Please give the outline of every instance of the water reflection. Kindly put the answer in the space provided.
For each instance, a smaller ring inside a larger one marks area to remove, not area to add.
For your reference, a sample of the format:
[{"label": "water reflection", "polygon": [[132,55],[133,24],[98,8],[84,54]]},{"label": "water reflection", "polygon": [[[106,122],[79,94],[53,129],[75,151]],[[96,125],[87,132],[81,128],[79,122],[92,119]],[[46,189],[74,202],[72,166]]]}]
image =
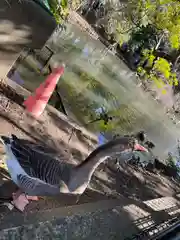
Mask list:
[{"label": "water reflection", "polygon": [[[59,91],[61,95],[68,114],[72,117],[79,123],[84,125],[88,128],[95,132],[111,132],[123,134],[127,134],[141,129],[145,129],[150,137],[157,145],[156,153],[161,155],[170,150],[176,145],[176,137],[178,137],[179,131],[165,116],[161,107],[144,93],[141,89],[136,86],[133,74],[112,52],[108,50],[97,40],[91,38],[76,26],[71,24],[67,24],[66,28],[61,32],[56,31],[48,41],[47,45],[54,53],[50,61],[51,66],[56,66],[64,61],[66,64],[66,70],[64,75],[59,81]],[[24,82],[24,87],[32,91],[45,79],[39,66],[38,60],[32,56],[28,56],[24,62],[17,68],[19,73]],[[87,124],[96,118],[96,114],[95,110],[100,107],[104,107],[109,115],[113,116],[113,120],[106,126],[103,121],[98,121],[91,124]],[[53,96],[50,102],[53,106],[55,100]]]}]

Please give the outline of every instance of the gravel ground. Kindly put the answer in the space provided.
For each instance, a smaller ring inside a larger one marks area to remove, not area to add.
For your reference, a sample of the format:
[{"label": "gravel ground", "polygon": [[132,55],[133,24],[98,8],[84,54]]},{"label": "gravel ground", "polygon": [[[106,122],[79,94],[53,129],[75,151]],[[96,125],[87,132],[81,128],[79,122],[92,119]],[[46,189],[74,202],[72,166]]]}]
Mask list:
[{"label": "gravel ground", "polygon": [[[127,227],[128,222],[126,221],[122,222],[122,216],[118,215],[119,210],[115,209],[109,209],[111,210],[98,211],[86,214],[82,216],[80,215],[76,215],[64,218],[60,218],[55,220],[41,223],[33,224],[26,226],[22,226],[8,231],[4,231],[0,232],[0,240],[19,239],[25,240],[32,239],[40,239],[47,240],[54,239],[52,240],[58,239],[69,240],[82,239],[93,240],[102,239],[106,240],[113,239],[124,239],[127,235],[127,230],[125,234],[123,227]],[[132,226],[131,229],[132,232]]]},{"label": "gravel ground", "polygon": [[[7,230],[0,232],[0,236],[1,240],[18,239],[26,240],[31,239],[40,239],[47,240],[54,239],[52,240],[58,239],[69,240],[82,239],[93,240],[102,239],[106,240],[113,239],[123,239],[128,236],[126,230],[126,236],[122,228],[123,227],[127,227],[127,221],[122,223],[122,218],[118,214],[118,210],[114,209],[109,209],[111,210],[98,211],[86,214],[82,216],[80,215],[76,215],[64,218],[60,218],[55,220],[36,224],[31,224],[27,226],[23,226],[7,231]],[[131,229],[132,232],[132,226]]]}]

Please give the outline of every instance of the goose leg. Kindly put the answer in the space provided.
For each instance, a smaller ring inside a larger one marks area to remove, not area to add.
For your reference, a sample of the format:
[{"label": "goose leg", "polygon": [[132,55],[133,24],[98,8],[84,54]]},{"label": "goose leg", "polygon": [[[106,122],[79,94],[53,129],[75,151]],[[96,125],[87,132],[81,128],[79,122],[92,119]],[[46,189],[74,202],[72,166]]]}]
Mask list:
[{"label": "goose leg", "polygon": [[37,196],[30,196],[25,194],[19,189],[14,193],[13,194],[13,199],[15,199],[19,197],[20,195],[24,194],[28,200],[37,201],[39,200]]},{"label": "goose leg", "polygon": [[25,194],[19,189],[17,191],[12,193],[12,196],[13,200],[17,199],[21,194]]},{"label": "goose leg", "polygon": [[40,199],[36,196],[32,196],[26,195],[26,198],[29,200],[34,201],[38,201]]},{"label": "goose leg", "polygon": [[22,212],[24,211],[26,205],[30,204],[29,203],[28,199],[27,199],[25,194],[21,192],[23,191],[19,190],[17,192],[12,194],[12,198],[13,198],[12,204],[19,210]]},{"label": "goose leg", "polygon": [[38,197],[36,196],[29,196],[25,194],[19,189],[19,190],[16,191],[18,192],[13,193],[12,196],[13,199],[12,204],[19,210],[23,212],[26,206],[27,205],[29,204],[29,200],[33,200],[37,201],[38,199]]}]

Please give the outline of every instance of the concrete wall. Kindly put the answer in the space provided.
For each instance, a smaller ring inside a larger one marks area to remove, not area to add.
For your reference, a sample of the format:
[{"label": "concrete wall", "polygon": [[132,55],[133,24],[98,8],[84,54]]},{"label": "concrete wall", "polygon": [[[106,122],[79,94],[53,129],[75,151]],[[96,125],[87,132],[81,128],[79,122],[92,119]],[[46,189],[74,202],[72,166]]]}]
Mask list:
[{"label": "concrete wall", "polygon": [[42,48],[45,43],[49,37],[52,33],[56,26],[55,20],[43,9],[38,5],[31,0],[7,0],[1,0],[0,3],[0,79],[4,78],[10,69],[12,65],[16,59],[23,48],[27,46],[33,48],[38,49]]}]

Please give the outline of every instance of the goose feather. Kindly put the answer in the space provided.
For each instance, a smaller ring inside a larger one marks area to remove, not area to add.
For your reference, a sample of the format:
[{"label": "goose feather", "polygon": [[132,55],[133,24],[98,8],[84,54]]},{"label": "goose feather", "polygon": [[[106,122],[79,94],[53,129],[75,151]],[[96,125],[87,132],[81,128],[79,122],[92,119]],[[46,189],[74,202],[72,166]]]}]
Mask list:
[{"label": "goose feather", "polygon": [[2,137],[5,146],[7,157],[6,163],[10,174],[13,181],[23,190],[29,195],[33,196],[36,195],[52,195],[57,194],[61,191],[60,188],[60,183],[64,181],[65,185],[68,180],[70,171],[65,164],[61,163],[60,165],[59,161],[49,155],[43,153],[38,151],[27,144],[25,144],[19,139],[13,135],[12,138]]}]

